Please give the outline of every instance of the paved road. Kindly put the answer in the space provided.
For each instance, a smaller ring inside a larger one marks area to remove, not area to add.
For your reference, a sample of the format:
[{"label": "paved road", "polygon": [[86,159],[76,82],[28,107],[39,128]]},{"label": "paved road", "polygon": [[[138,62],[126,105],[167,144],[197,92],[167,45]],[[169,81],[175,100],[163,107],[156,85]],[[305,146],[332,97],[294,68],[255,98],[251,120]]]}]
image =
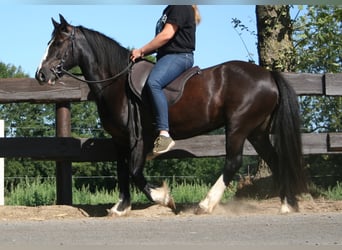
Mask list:
[{"label": "paved road", "polygon": [[225,216],[183,216],[151,218],[92,218],[65,220],[31,221],[0,221],[0,248],[14,246],[25,246],[25,248],[35,246],[86,246],[86,245],[111,247],[116,246],[164,246],[171,245],[183,247],[191,245],[215,249],[225,246],[268,246],[281,245],[298,246],[318,246],[327,245],[341,247],[342,243],[342,213],[327,213],[323,214],[266,215],[238,216],[229,217]]}]

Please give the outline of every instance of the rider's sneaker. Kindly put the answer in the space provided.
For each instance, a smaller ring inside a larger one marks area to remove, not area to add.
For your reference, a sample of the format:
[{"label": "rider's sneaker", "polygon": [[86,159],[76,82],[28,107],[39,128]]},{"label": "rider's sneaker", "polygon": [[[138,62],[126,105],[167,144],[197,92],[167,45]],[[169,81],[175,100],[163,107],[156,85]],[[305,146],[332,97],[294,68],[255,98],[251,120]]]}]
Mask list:
[{"label": "rider's sneaker", "polygon": [[159,155],[168,152],[175,144],[171,137],[168,137],[161,135],[159,136],[158,136],[154,143],[154,147],[152,152],[153,152],[154,155]]}]

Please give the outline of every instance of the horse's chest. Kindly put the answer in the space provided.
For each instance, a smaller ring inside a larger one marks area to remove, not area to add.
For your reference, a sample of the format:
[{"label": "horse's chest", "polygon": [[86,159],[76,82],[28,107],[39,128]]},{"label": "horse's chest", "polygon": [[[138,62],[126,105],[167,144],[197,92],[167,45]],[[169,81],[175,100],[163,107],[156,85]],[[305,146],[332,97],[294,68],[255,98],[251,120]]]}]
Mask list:
[{"label": "horse's chest", "polygon": [[113,108],[109,108],[107,105],[103,105],[99,104],[98,107],[98,111],[101,122],[104,129],[107,132],[114,137],[121,137],[126,132],[127,128],[126,123],[127,125],[127,119],[125,114],[126,113],[121,110],[117,110]]}]

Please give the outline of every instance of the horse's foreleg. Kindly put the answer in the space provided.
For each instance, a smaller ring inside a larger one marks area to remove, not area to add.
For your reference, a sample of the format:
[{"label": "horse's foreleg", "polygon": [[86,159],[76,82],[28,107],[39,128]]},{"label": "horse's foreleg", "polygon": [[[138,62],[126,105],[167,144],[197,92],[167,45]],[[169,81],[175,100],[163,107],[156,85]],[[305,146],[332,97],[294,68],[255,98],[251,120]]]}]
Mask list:
[{"label": "horse's foreleg", "polygon": [[148,183],[143,173],[143,169],[145,162],[145,158],[146,158],[142,152],[141,148],[143,147],[143,141],[139,141],[137,144],[136,150],[132,151],[131,154],[130,170],[134,183],[139,189],[139,190],[143,192],[150,201],[161,205],[169,207],[175,211],[175,204],[173,199],[170,193],[170,191],[165,181],[161,187],[156,187]]},{"label": "horse's foreleg", "polygon": [[174,212],[176,208],[174,200],[170,193],[170,191],[166,182],[163,182],[162,186],[160,187],[149,187],[149,194],[153,201],[157,203],[158,204],[171,208]]},{"label": "horse's foreleg", "polygon": [[162,186],[160,187],[155,187],[155,186],[148,183],[147,182],[143,174],[142,169],[137,172],[135,171],[132,176],[133,176],[133,180],[135,184],[146,196],[150,201],[164,206],[169,207],[174,211],[175,211],[175,204],[173,199],[170,193],[170,191],[166,183],[164,181]]},{"label": "horse's foreleg", "polygon": [[109,215],[120,216],[124,216],[128,214],[131,209],[131,201],[129,185],[129,170],[127,164],[127,159],[126,159],[119,154],[120,155],[118,160],[117,163],[118,185],[119,189],[119,200],[111,209],[107,210],[108,214]]}]

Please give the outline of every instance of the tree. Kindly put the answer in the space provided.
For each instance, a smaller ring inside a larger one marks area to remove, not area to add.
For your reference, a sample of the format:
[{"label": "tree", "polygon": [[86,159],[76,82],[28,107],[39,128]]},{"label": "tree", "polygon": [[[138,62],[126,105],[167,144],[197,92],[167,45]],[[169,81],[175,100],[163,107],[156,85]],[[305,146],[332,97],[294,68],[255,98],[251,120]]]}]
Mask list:
[{"label": "tree", "polygon": [[315,73],[324,73],[328,72],[333,73],[341,72],[342,60],[342,11],[341,6],[333,5],[325,5],[321,6],[307,6],[305,14],[298,17],[294,24],[294,41],[297,55],[295,65],[297,71]]},{"label": "tree", "polygon": [[[298,72],[317,73],[342,73],[342,10],[340,6],[328,5],[322,6],[307,6],[305,10],[305,14],[298,17],[294,24],[294,41],[296,53],[295,67]],[[300,97],[303,123],[303,130],[307,132],[335,132],[342,131],[342,97],[328,97],[304,96]],[[314,155],[306,158],[306,162],[311,176],[315,177],[313,180],[315,184],[325,187],[335,185],[342,177],[342,155]]]},{"label": "tree", "polygon": [[[340,7],[336,6],[308,6],[306,14],[299,17],[295,24],[294,40],[296,49],[296,70],[300,72],[315,73],[337,73],[342,72],[342,11]],[[302,106],[302,114],[305,127],[303,128],[307,131],[332,132],[341,131],[342,127],[341,101],[341,97],[315,97],[305,96],[301,98]]]},{"label": "tree", "polygon": [[256,5],[256,11],[258,38],[259,65],[270,70],[285,71],[290,71],[293,65],[291,58],[293,58],[293,53],[294,49],[292,41],[292,24],[290,16],[290,7],[287,5]]},{"label": "tree", "polygon": [[7,64],[7,65],[1,62],[0,63],[0,78],[14,78],[27,77],[27,75],[22,71],[21,67],[18,68],[10,64]]}]

